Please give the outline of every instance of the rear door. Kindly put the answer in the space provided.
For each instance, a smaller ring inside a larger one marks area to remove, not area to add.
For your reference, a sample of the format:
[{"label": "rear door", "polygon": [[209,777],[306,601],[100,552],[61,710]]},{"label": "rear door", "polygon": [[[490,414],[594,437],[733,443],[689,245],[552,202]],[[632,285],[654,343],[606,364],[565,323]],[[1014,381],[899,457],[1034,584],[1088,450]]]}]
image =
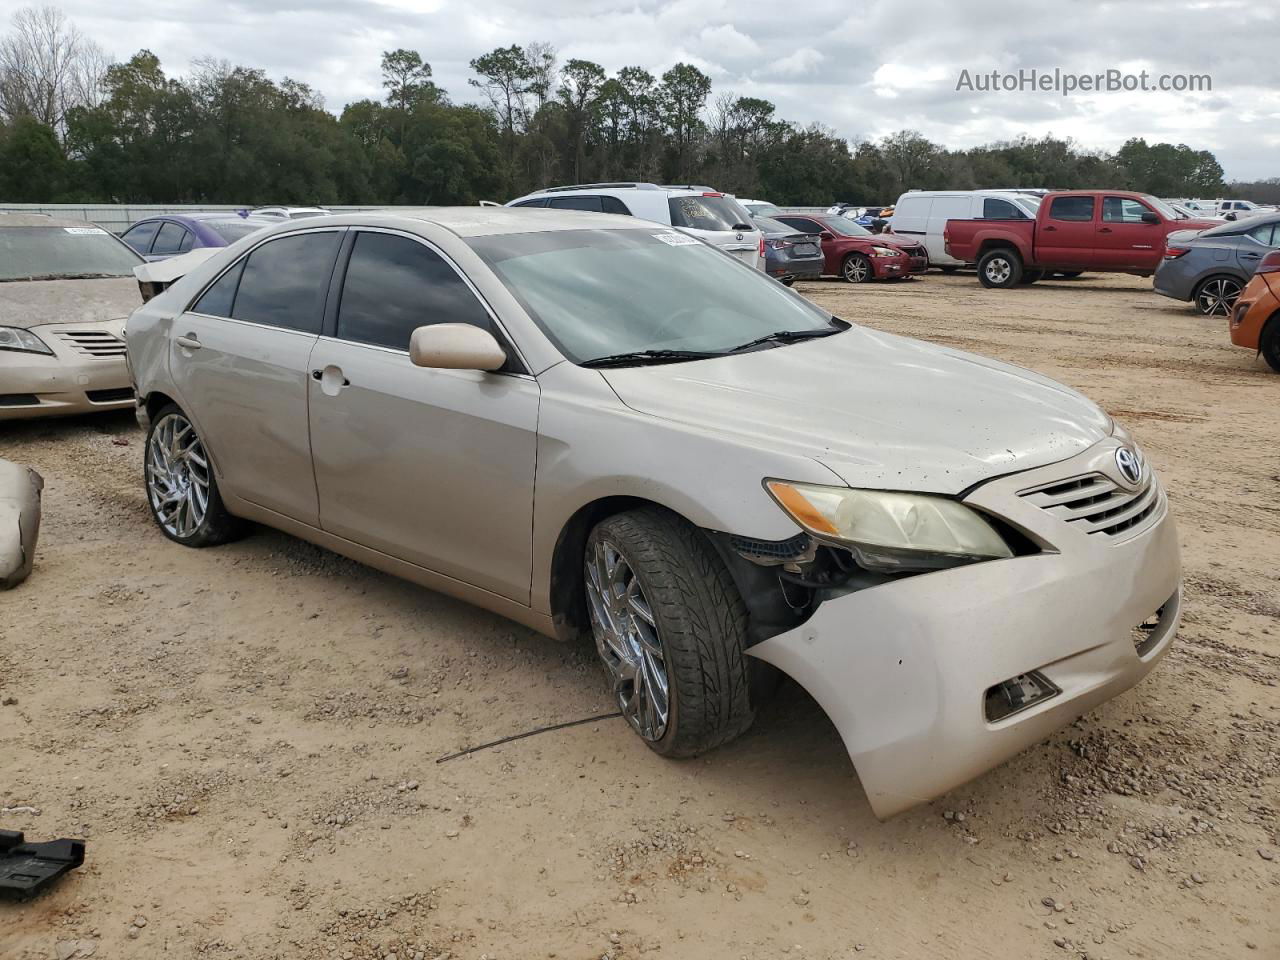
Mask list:
[{"label": "rear door", "polygon": [[750,215],[734,198],[720,193],[704,193],[669,197],[668,202],[671,224],[716,246],[751,266],[763,270],[764,266],[760,253],[761,235],[753,226]]},{"label": "rear door", "polygon": [[1099,268],[1117,270],[1155,270],[1163,257],[1166,229],[1162,220],[1150,224],[1143,221],[1144,214],[1155,214],[1154,210],[1136,198],[1113,196],[1103,196],[1101,216],[1097,226],[1094,261]]},{"label": "rear door", "polygon": [[333,266],[345,228],[331,228],[275,237],[254,248],[216,279],[189,310],[174,321],[170,360],[171,373],[185,411],[192,417],[213,459],[224,491],[313,527],[318,524],[318,506],[311,457],[307,404],[309,357],[320,333]]},{"label": "rear door", "polygon": [[1092,195],[1067,195],[1047,197],[1047,205],[1043,204],[1035,233],[1034,258],[1036,265],[1071,268],[1087,269],[1094,266],[1095,222],[1095,199]]},{"label": "rear door", "polygon": [[[491,313],[453,264],[425,240],[408,234],[363,228],[355,231],[332,332],[322,336],[312,356],[309,401],[312,450],[321,526],[326,532],[527,605],[530,600],[533,492],[539,395],[537,382],[524,372]],[[495,334],[513,359],[508,370],[496,372],[415,367],[407,354],[411,332],[420,326],[446,322],[475,324]]]}]

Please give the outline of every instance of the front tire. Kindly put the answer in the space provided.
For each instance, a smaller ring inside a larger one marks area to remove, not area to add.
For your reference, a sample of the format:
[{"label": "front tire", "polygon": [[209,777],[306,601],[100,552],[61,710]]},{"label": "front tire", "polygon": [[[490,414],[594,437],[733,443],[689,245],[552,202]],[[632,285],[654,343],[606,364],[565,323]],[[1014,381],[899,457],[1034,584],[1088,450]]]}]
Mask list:
[{"label": "front tire", "polygon": [[162,408],[152,420],[145,444],[144,473],[148,504],[153,517],[165,536],[182,545],[197,548],[218,545],[234,539],[243,533],[243,522],[227,512],[220,495],[211,462],[192,423],[178,405],[170,404]]},{"label": "front tire", "polygon": [[613,515],[597,525],[587,539],[584,560],[588,609],[598,652],[607,667],[619,708],[635,732],[657,753],[671,757],[691,757],[734,739],[749,727],[754,717],[750,696],[750,672],[744,648],[747,610],[729,572],[700,531],[676,515],[654,506]]},{"label": "front tire", "polygon": [[841,275],[847,282],[856,284],[869,282],[874,279],[874,269],[870,260],[861,254],[850,254],[844,261],[841,268]]},{"label": "front tire", "polygon": [[982,285],[989,288],[1005,289],[1016,286],[1020,282],[1023,271],[1022,260],[1016,252],[1008,248],[998,248],[989,251],[980,258],[977,265],[978,277]]},{"label": "front tire", "polygon": [[1243,289],[1243,285],[1237,279],[1227,276],[1214,276],[1202,282],[1195,292],[1193,301],[1198,312],[1205,316],[1229,316],[1234,305]]}]

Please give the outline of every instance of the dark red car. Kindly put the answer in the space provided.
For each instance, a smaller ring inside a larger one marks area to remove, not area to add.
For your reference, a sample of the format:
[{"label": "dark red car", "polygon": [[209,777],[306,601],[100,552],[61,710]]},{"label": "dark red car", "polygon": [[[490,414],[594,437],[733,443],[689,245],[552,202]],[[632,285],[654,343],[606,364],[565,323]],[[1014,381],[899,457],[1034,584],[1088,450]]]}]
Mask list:
[{"label": "dark red car", "polygon": [[801,232],[819,234],[825,260],[824,275],[839,276],[852,283],[901,278],[924,273],[928,266],[927,251],[918,241],[889,234],[874,234],[847,217],[837,215],[775,214],[773,218]]}]

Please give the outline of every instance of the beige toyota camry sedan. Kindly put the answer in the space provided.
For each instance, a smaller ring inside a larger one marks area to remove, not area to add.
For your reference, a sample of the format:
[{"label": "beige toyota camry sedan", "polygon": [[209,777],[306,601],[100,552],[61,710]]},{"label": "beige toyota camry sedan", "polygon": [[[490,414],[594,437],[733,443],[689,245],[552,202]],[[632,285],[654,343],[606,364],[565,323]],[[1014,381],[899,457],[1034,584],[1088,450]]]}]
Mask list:
[{"label": "beige toyota camry sedan", "polygon": [[1128,434],[1086,397],[1034,373],[959,351],[873,331],[831,314],[699,240],[653,223],[592,213],[466,207],[288,221],[242,240],[199,265],[128,319],[127,344],[146,441],[144,480],[154,518],[167,538],[197,548],[225,542],[256,520],[560,637],[592,635],[621,711],[638,736],[664,756],[693,756],[740,735],[777,669],[804,685],[838,728],[875,813],[885,818],[974,777],[1139,681],[1167,651],[1178,622],[1181,591],[1177,536],[1162,487]]}]

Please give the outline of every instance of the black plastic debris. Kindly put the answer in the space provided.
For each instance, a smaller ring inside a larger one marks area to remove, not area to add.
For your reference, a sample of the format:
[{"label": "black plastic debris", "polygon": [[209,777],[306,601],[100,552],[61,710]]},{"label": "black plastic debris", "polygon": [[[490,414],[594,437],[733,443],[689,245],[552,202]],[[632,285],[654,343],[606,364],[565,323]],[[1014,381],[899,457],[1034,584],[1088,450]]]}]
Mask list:
[{"label": "black plastic debris", "polygon": [[42,843],[24,843],[24,833],[17,831],[0,830],[0,897],[21,898],[32,896],[64,874],[83,863],[85,846],[84,841],[63,838]]}]

